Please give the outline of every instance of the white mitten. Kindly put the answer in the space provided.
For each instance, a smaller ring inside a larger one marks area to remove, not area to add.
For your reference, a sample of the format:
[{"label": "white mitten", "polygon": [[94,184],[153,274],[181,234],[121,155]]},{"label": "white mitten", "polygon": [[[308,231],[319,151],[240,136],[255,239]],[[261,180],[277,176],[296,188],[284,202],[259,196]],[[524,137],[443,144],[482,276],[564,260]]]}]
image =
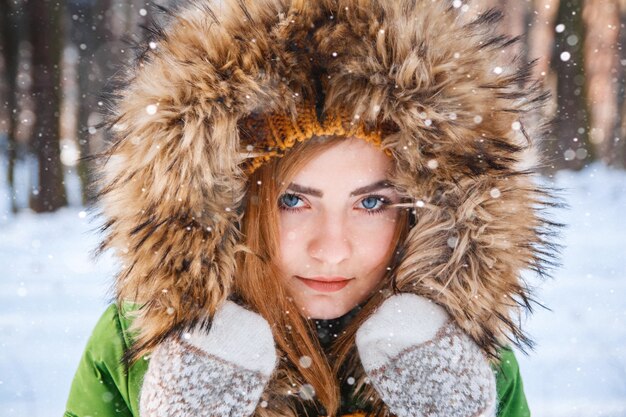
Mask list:
[{"label": "white mitten", "polygon": [[140,413],[141,417],[202,416],[250,416],[254,411],[262,393],[275,367],[277,359],[274,342],[269,324],[261,316],[227,300],[224,305],[216,312],[209,333],[197,328],[181,337],[172,337],[160,344],[151,355],[150,363],[143,382],[140,398]]},{"label": "white mitten", "polygon": [[495,376],[486,357],[476,343],[450,319],[448,314],[442,307],[427,299],[413,294],[397,294],[384,301],[371,317],[366,320],[357,331],[356,342],[361,361],[373,386],[392,413],[400,417],[418,416],[441,417],[492,417],[496,415],[497,398]]}]

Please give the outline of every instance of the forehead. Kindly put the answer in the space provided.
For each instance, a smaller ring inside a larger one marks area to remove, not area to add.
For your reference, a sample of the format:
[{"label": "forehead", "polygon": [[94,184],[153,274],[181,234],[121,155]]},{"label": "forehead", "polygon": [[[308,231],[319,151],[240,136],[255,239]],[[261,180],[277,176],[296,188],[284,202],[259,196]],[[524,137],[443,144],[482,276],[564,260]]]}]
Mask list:
[{"label": "forehead", "polygon": [[318,188],[333,186],[334,187],[356,187],[369,184],[385,178],[393,165],[392,160],[377,146],[358,138],[348,138],[322,151],[309,160],[294,176],[291,182]]}]

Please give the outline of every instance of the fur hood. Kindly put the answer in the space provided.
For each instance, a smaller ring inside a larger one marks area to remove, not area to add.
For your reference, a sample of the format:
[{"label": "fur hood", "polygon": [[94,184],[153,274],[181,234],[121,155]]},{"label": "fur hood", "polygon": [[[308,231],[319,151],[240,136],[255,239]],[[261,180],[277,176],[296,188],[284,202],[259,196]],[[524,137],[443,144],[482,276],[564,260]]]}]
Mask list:
[{"label": "fur hood", "polygon": [[413,203],[416,222],[407,236],[396,277],[398,289],[427,296],[445,307],[463,329],[490,354],[509,340],[523,347],[530,342],[519,328],[520,313],[531,307],[530,292],[520,274],[526,268],[543,274],[553,261],[555,246],[548,241],[556,225],[541,217],[542,210],[555,201],[547,190],[534,183],[535,148],[544,128],[538,111],[548,96],[530,78],[532,65],[502,53],[515,41],[499,34],[496,29],[501,14],[492,10],[470,19],[464,11],[445,0],[243,0],[218,3],[198,0],[170,13],[168,23],[152,31],[154,35],[127,73],[112,108],[111,127],[116,141],[102,154],[99,203],[105,220],[101,250],[113,248],[123,263],[114,288],[119,302],[131,300],[141,304],[136,321],[138,350],[150,350],[171,332],[194,324],[228,297],[237,275],[234,253],[242,249],[238,227],[246,185],[239,126],[246,117],[263,112],[295,113],[298,101],[313,95],[312,82],[321,72],[326,76],[323,108],[343,108],[364,124],[384,122],[395,125],[395,131],[382,140],[400,168],[394,181],[401,195]]}]

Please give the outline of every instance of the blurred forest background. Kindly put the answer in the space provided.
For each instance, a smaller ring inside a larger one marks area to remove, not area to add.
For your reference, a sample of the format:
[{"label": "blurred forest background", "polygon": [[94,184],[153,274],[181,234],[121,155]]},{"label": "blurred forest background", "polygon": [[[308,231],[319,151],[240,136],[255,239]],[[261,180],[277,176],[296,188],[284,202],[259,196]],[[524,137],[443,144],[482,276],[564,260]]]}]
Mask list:
[{"label": "blurred forest background", "polygon": [[[152,20],[160,21],[164,8],[175,6],[172,1],[106,0],[0,0],[0,167],[6,171],[5,177],[12,213],[28,208],[36,212],[53,211],[68,204],[68,178],[75,178],[79,205],[92,202],[96,190],[88,185],[92,179],[92,161],[85,157],[101,150],[107,141],[107,130],[101,128],[102,116],[115,88],[114,75],[145,48],[154,47],[148,42]],[[477,13],[487,7],[498,7],[505,12],[503,31],[513,36],[521,36],[514,52],[530,61],[536,59],[535,77],[543,80],[552,93],[552,104],[547,110],[553,121],[548,139],[544,144],[547,160],[542,173],[549,176],[562,169],[580,170],[596,160],[621,169],[626,169],[626,0],[477,0],[468,5],[465,1],[455,0],[453,4],[468,13]]]}]

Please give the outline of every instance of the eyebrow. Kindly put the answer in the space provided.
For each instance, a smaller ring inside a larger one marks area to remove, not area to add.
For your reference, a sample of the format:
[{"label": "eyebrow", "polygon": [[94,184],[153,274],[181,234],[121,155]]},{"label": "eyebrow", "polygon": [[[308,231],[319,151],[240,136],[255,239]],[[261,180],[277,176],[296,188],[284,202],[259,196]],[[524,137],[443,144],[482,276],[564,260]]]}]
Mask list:
[{"label": "eyebrow", "polygon": [[[382,189],[387,188],[391,188],[392,184],[387,180],[381,180],[369,185],[364,186],[353,190],[350,194],[351,197],[365,194]],[[292,182],[289,185],[287,189],[289,191],[294,191],[302,194],[309,195],[316,197],[323,197],[323,192],[317,189],[300,185]]]}]

